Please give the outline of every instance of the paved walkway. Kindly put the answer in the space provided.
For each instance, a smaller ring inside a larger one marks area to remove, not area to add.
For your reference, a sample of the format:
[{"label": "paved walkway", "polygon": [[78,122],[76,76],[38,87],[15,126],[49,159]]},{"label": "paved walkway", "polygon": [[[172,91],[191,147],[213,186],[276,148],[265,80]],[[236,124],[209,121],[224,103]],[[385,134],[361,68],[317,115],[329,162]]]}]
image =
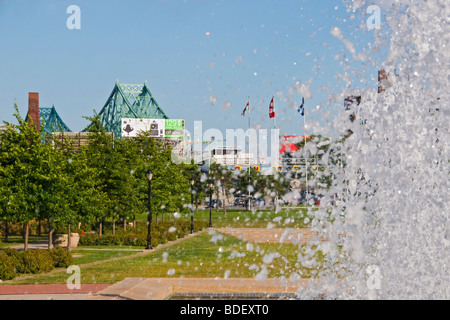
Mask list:
[{"label": "paved walkway", "polygon": [[154,278],[150,279],[136,278],[127,278],[122,281],[106,288],[90,296],[88,300],[118,299],[139,300],[163,300],[174,299],[178,300],[195,299],[199,297],[203,297],[203,299],[232,299],[238,297],[246,299],[265,298],[273,297],[280,298],[291,298],[308,283],[308,279],[300,279],[294,282],[288,280],[268,279],[261,281],[255,279],[243,278],[216,279],[208,278],[184,278],[180,279],[166,278]]},{"label": "paved walkway", "polygon": [[[48,249],[48,240],[43,240],[39,241],[29,242],[28,247],[28,249]],[[10,246],[10,248],[19,250],[23,250],[24,248],[24,244],[22,244],[18,245]]]},{"label": "paved walkway", "polygon": [[[314,232],[309,229],[276,228],[269,229],[255,228],[218,228],[217,231],[223,233],[236,237],[248,242],[257,243],[282,243],[305,244],[308,242],[317,238],[317,236]],[[326,238],[321,238],[320,241],[326,241]]]}]

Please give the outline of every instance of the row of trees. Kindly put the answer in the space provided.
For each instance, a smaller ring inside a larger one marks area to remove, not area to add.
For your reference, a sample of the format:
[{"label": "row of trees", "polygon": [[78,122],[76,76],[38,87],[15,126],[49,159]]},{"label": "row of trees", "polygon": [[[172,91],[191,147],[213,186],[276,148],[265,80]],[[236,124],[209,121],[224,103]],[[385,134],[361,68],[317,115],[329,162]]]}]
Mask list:
[{"label": "row of trees", "polygon": [[[50,230],[63,226],[67,226],[67,234],[79,223],[97,224],[101,233],[103,219],[112,219],[114,228],[116,220],[121,219],[125,222],[146,211],[147,187],[145,172],[150,168],[154,171],[152,199],[152,211],[156,214],[183,210],[186,196],[189,195],[189,175],[195,169],[193,165],[176,165],[171,162],[171,148],[165,148],[146,133],[142,134],[134,140],[124,139],[113,139],[101,125],[98,117],[90,118],[91,124],[86,130],[90,132],[89,143],[78,150],[74,150],[72,142],[68,139],[51,143],[43,143],[43,132],[39,132],[31,125],[23,120],[16,105],[16,125],[6,123],[7,128],[0,136],[0,219],[9,222],[23,223],[25,227],[25,250],[28,246],[29,223],[33,220],[47,221]],[[49,232],[49,244],[53,233]]]},{"label": "row of trees", "polygon": [[[240,196],[245,197],[249,196],[253,199],[260,199],[271,198],[275,205],[276,199],[289,192],[290,179],[286,174],[280,173],[276,173],[273,175],[264,175],[250,166],[250,171],[246,170],[242,171],[235,170],[231,170],[227,167],[214,163],[210,165],[209,178],[212,182],[213,197],[222,201],[224,214],[226,214],[226,202],[229,196],[236,197]],[[209,192],[205,188],[205,184],[202,185],[200,191],[204,193]]]},{"label": "row of trees", "polygon": [[[168,213],[188,211],[187,205],[191,200],[191,191],[197,204],[203,199],[209,196],[211,181],[213,186],[213,198],[251,194],[253,198],[275,197],[288,191],[289,180],[279,174],[272,176],[264,176],[252,169],[248,172],[238,172],[216,164],[211,165],[208,176],[203,173],[196,164],[174,164],[171,160],[171,148],[164,146],[145,132],[133,139],[113,139],[102,126],[98,117],[88,118],[91,123],[87,129],[89,136],[89,143],[75,151],[71,139],[48,140],[43,131],[39,132],[20,116],[17,106],[15,105],[17,124],[6,123],[7,128],[0,136],[0,219],[7,223],[20,223],[24,225],[25,249],[28,249],[28,238],[30,221],[36,220],[48,223],[49,237],[49,246],[52,242],[53,230],[64,228],[69,234],[78,223],[95,225],[101,236],[103,222],[107,219],[112,222],[114,234],[117,221],[121,220],[124,224],[138,215],[147,212],[147,181],[144,174],[151,168],[153,172],[151,205],[157,221],[158,217]],[[191,177],[196,183],[190,188]]]}]

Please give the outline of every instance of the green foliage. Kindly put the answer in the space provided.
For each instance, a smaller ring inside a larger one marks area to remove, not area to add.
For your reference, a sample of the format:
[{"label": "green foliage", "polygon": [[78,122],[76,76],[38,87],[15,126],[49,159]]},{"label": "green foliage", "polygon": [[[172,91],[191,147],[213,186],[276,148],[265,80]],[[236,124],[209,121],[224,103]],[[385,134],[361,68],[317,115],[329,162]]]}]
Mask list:
[{"label": "green foliage", "polygon": [[15,249],[7,248],[6,249],[2,251],[11,258],[13,262],[14,268],[16,269],[17,273],[25,273],[26,268],[22,257],[22,252]]},{"label": "green foliage", "polygon": [[[82,229],[88,231],[94,223],[106,220],[132,219],[147,212],[148,186],[145,174],[151,168],[154,174],[151,183],[151,212],[157,219],[165,214],[186,213],[190,210],[185,206],[191,202],[190,178],[194,176],[197,182],[201,181],[198,166],[193,164],[174,164],[172,160],[171,147],[156,140],[147,132],[140,133],[135,139],[116,139],[102,127],[98,115],[88,119],[92,122],[87,129],[90,134],[88,144],[75,151],[72,141],[63,134],[51,144],[53,137],[47,136],[43,139],[44,131],[38,132],[21,118],[16,105],[17,125],[7,124],[7,128],[0,137],[0,219],[15,225],[24,224],[34,220],[43,221],[53,229],[62,230],[65,234],[69,223],[73,228],[80,223],[90,227]],[[131,235],[120,235],[117,237],[100,239],[104,243],[122,243],[136,245],[145,245],[146,238],[141,234]],[[172,234],[155,228],[156,238],[163,242],[181,236],[178,231]],[[228,171],[223,171],[222,187],[230,187]],[[34,268],[36,256],[30,257],[27,261]],[[196,195],[202,192],[202,185],[198,183]],[[83,240],[88,243],[90,235]]]},{"label": "green foliage", "polygon": [[246,195],[250,194],[254,198],[259,199],[265,196],[275,197],[277,195],[282,196],[290,191],[289,186],[290,180],[288,176],[284,173],[276,173],[272,175],[263,175],[260,171],[256,171],[254,168],[250,168],[250,173],[247,171],[240,172],[236,178],[237,182],[236,183],[237,189],[242,195]]},{"label": "green foliage", "polygon": [[28,274],[29,273],[34,274],[42,272],[47,272],[51,271],[54,267],[53,260],[48,250],[38,249],[34,250],[21,251],[21,256],[23,263],[24,269],[24,273]]},{"label": "green foliage", "polygon": [[10,280],[16,277],[17,273],[16,269],[14,265],[14,261],[12,257],[8,256],[5,252],[0,251],[0,279],[3,280]]},{"label": "green foliage", "polygon": [[15,106],[18,125],[7,124],[7,130],[1,134],[0,152],[0,214],[4,220],[26,222],[39,217],[40,207],[47,193],[46,187],[49,186],[50,179],[49,174],[50,167],[48,159],[52,149],[49,145],[41,144],[41,140],[40,133],[35,130],[34,126],[31,126],[20,117],[17,106]]},{"label": "green foliage", "polygon": [[34,274],[44,272],[48,272],[55,268],[66,268],[73,263],[73,258],[70,252],[62,248],[56,248],[49,250],[36,249],[36,250],[19,251],[15,249],[8,248],[0,252],[0,279],[4,280],[8,280],[13,278],[19,274]]},{"label": "green foliage", "polygon": [[[98,234],[94,233],[87,234],[80,238],[79,245],[84,246],[147,246],[147,228],[145,224],[141,223],[135,228],[130,228],[126,231],[122,230],[118,230],[115,235],[109,232],[101,237]],[[155,247],[160,244],[163,244],[186,236],[190,231],[190,221],[181,221],[160,223],[156,224],[152,224],[151,237],[152,235],[152,246]],[[207,222],[203,221],[194,222],[194,233],[207,227]]]},{"label": "green foliage", "polygon": [[51,257],[53,261],[53,264],[55,268],[66,268],[73,264],[73,258],[71,253],[67,250],[61,247],[57,247],[59,248],[54,248],[50,250],[49,251]]}]

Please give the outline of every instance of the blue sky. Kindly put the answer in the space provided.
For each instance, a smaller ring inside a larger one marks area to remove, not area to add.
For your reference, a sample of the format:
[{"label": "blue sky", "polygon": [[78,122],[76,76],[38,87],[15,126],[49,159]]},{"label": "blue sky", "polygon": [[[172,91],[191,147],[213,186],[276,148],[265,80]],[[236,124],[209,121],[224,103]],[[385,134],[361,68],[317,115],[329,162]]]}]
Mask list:
[{"label": "blue sky", "polygon": [[[341,29],[343,37],[353,44],[357,53],[366,53],[377,61],[382,59],[383,51],[373,55],[374,31],[369,31],[364,26],[366,20],[365,7],[349,13],[346,4],[352,1],[272,0],[88,0],[0,0],[0,120],[14,122],[14,101],[18,104],[23,117],[27,111],[28,92],[40,92],[40,107],[55,106],[61,117],[73,131],[81,131],[88,123],[82,116],[92,116],[94,108],[99,113],[118,79],[122,83],[148,83],[153,95],[169,117],[186,120],[187,129],[192,129],[194,121],[203,121],[203,128],[234,129],[247,128],[248,120],[240,116],[249,96],[252,109],[252,124],[272,129],[272,122],[267,115],[270,99],[275,96],[277,123],[283,134],[303,134],[303,121],[296,111],[302,97],[306,95],[307,120],[313,120],[327,127],[326,120],[322,119],[324,112],[334,112],[344,106],[341,100],[329,104],[330,95],[341,92],[344,84],[340,76],[347,72],[353,81],[348,89],[363,91],[369,87],[376,87],[377,63],[357,63],[345,44],[330,32],[335,26]],[[68,5],[78,5],[81,10],[81,30],[68,30],[66,22],[70,15],[66,13]]]}]

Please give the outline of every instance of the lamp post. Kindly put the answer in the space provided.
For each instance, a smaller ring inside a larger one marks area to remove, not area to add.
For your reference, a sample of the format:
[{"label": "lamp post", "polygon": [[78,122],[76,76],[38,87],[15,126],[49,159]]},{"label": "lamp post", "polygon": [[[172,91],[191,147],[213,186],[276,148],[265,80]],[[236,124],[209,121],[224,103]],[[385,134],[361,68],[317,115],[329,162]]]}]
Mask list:
[{"label": "lamp post", "polygon": [[212,180],[209,180],[210,196],[209,213],[209,228],[213,227],[212,226],[212,218],[211,214],[212,206],[212,191],[213,185]]},{"label": "lamp post", "polygon": [[194,231],[193,220],[194,207],[193,200],[193,187],[195,183],[194,177],[190,179],[191,202],[191,232],[189,233],[193,234]]},{"label": "lamp post", "polygon": [[151,182],[153,175],[153,174],[152,170],[148,170],[146,174],[146,176],[148,183],[148,227],[147,244],[146,249],[148,250],[152,249],[151,242],[151,227],[152,221],[151,202]]},{"label": "lamp post", "polygon": [[213,185],[211,180],[209,176],[209,168],[207,165],[205,165],[201,167],[201,172],[206,174],[207,176],[208,174],[208,185],[210,189],[210,199],[209,207],[210,211],[209,218],[209,228],[213,227],[212,226],[211,210],[212,200],[212,189]]}]

